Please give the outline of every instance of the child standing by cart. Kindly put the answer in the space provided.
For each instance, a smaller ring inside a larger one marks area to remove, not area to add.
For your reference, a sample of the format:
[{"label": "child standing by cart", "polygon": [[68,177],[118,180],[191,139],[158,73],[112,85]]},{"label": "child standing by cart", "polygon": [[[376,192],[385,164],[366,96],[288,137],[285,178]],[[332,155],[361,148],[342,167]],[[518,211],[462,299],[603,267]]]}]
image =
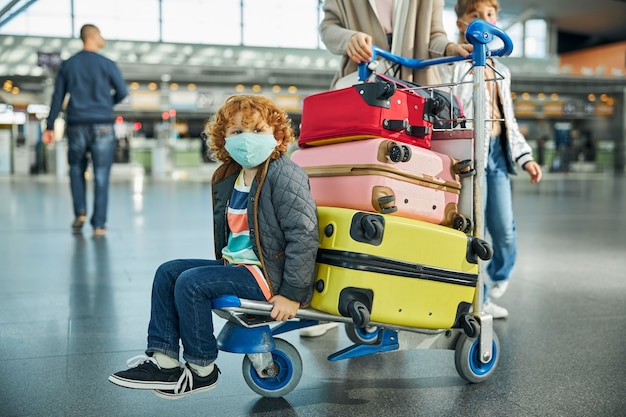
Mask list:
[{"label": "child standing by cart", "polygon": [[[516,227],[513,213],[510,175],[516,175],[516,166],[521,168],[529,174],[531,183],[537,183],[541,180],[542,172],[540,167],[533,159],[531,148],[520,131],[514,112],[511,94],[511,78],[509,69],[497,60],[491,58],[485,68],[486,86],[486,113],[488,120],[497,119],[504,120],[488,122],[486,126],[486,154],[485,219],[486,231],[490,235],[494,253],[485,270],[489,278],[487,296],[483,309],[495,318],[504,318],[508,316],[508,310],[492,302],[489,298],[499,298],[506,291],[516,258],[517,242]],[[467,118],[473,118],[473,88],[470,62],[465,61],[439,67],[443,82],[456,83],[451,92],[460,97]],[[499,5],[497,0],[458,0],[455,9],[457,16],[457,26],[460,32],[459,43],[464,41],[466,28],[474,19],[482,19],[492,24],[496,23]]]},{"label": "child standing by cart", "polygon": [[[253,95],[237,95],[229,98],[204,130],[210,139],[210,150],[221,163],[212,177],[214,237],[216,260],[182,259],[166,262],[157,269],[153,284],[151,310],[146,355],[129,360],[129,369],[110,375],[109,380],[115,384],[128,388],[153,390],[158,397],[173,399],[213,388],[217,382],[219,370],[214,363],[218,354],[212,319],[212,299],[229,294],[248,299],[267,301],[273,304],[271,318],[282,321],[293,318],[300,307],[308,304],[311,300],[318,240],[318,227],[316,205],[310,193],[307,174],[284,154],[294,138],[290,121],[284,111],[266,97]],[[179,363],[179,344],[182,340],[184,364]]]}]

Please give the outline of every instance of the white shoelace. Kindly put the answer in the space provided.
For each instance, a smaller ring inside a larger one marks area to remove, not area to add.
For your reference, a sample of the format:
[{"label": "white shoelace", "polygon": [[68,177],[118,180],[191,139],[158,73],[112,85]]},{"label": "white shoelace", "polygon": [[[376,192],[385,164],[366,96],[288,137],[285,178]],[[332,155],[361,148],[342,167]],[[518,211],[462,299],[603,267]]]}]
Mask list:
[{"label": "white shoelace", "polygon": [[183,372],[180,377],[174,390],[174,394],[184,393],[184,392],[193,390],[193,373],[188,366],[183,366]]},{"label": "white shoelace", "polygon": [[[184,392],[193,390],[193,374],[191,370],[188,366],[184,366],[183,371],[177,382],[176,386],[174,390],[174,394],[182,393]],[[127,367],[132,368],[136,367],[146,362],[151,362],[161,369],[156,359],[153,357],[142,354],[133,357],[127,360]]]},{"label": "white shoelace", "polygon": [[129,368],[133,368],[138,366],[148,361],[153,363],[159,367],[158,363],[154,357],[151,357],[144,354],[140,355],[138,355],[131,358],[127,360],[127,367]]}]

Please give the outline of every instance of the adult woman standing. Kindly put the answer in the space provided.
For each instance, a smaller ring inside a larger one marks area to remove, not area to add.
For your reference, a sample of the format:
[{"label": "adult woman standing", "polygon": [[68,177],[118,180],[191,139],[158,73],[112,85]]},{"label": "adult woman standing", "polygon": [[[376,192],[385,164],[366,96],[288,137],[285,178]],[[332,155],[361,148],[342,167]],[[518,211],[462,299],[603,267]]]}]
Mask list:
[{"label": "adult woman standing", "polygon": [[[343,56],[340,68],[332,82],[331,89],[356,82],[356,75],[352,75],[357,69],[358,63],[371,61],[372,56],[372,44],[407,58],[424,59],[455,55],[468,56],[472,46],[468,44],[457,44],[449,40],[443,26],[443,0],[369,0],[365,2],[358,2],[350,0],[324,0],[324,18],[320,25],[320,38],[331,53]],[[424,84],[439,84],[439,76],[435,68],[430,67],[423,70],[416,70],[402,67],[396,76],[404,80]],[[337,82],[348,75],[345,82]]]}]

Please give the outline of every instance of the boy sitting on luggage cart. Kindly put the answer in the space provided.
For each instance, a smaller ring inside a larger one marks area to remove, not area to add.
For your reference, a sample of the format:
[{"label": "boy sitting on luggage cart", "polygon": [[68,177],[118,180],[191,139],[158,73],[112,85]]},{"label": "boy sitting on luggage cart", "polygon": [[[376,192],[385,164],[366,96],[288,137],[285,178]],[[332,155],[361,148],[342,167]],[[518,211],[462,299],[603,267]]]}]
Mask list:
[{"label": "boy sitting on luggage cart", "polygon": [[[121,387],[152,390],[160,398],[175,399],[194,393],[211,389],[216,385],[220,370],[214,363],[218,354],[212,319],[212,300],[224,295],[235,295],[241,298],[266,301],[274,304],[270,316],[277,321],[292,319],[300,307],[308,304],[312,296],[316,254],[318,247],[318,226],[316,206],[310,192],[307,174],[285,155],[289,143],[295,139],[287,114],[267,97],[252,95],[237,95],[229,98],[205,129],[212,153],[222,162],[212,177],[214,235],[216,260],[194,259],[179,259],[164,263],[157,269],[154,279],[146,356],[129,359],[129,369],[112,374],[108,379]],[[182,340],[184,364],[179,362],[179,344]]]}]

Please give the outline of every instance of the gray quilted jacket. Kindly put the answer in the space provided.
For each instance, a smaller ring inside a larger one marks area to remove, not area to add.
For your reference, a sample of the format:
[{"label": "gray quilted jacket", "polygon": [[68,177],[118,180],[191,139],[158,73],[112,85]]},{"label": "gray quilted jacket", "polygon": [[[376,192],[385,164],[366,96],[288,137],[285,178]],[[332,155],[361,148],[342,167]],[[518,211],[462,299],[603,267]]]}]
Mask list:
[{"label": "gray quilted jacket", "polygon": [[[268,159],[258,172],[252,185],[248,201],[248,220],[253,248],[262,265],[263,272],[268,280],[273,295],[282,295],[292,300],[298,301],[304,306],[308,305],[312,296],[315,268],[315,262],[319,240],[316,203],[310,193],[309,181],[306,173],[287,156],[283,155],[277,160]],[[241,168],[236,162],[219,166],[212,179],[215,245],[216,259],[222,258],[222,249],[226,246],[229,232],[226,216],[227,206],[237,177]]]}]

